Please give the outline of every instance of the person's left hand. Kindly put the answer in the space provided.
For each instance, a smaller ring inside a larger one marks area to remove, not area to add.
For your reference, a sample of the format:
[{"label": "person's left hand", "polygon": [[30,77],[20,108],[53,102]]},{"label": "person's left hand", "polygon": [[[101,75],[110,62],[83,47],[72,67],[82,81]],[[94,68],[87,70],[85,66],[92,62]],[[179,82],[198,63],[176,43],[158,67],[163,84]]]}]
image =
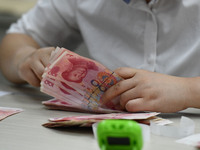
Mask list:
[{"label": "person's left hand", "polygon": [[48,64],[49,62],[50,56],[53,50],[55,50],[55,48],[53,47],[43,47],[45,48],[41,48],[37,49],[31,53],[23,59],[19,61],[18,70],[17,68],[18,74],[18,75],[20,78],[28,83],[33,86],[38,87],[40,86],[40,83],[42,79],[42,75],[44,72],[45,68]]},{"label": "person's left hand", "polygon": [[191,98],[191,93],[190,89],[191,87],[190,82],[190,78],[177,77],[148,71],[137,69],[129,68],[120,68],[114,71],[116,73],[124,79],[118,83],[107,90],[102,97],[102,101],[105,103],[117,96],[120,96],[120,103],[126,110],[130,112],[145,111],[168,112],[176,112],[188,108],[188,102]]}]

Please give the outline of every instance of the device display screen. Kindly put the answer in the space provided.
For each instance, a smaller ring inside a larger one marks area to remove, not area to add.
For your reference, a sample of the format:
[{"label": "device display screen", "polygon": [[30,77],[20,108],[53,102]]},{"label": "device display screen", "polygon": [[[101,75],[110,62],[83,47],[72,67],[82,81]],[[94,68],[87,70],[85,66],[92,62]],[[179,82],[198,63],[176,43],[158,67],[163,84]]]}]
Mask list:
[{"label": "device display screen", "polygon": [[107,137],[107,138],[109,145],[130,145],[130,139],[127,137]]}]

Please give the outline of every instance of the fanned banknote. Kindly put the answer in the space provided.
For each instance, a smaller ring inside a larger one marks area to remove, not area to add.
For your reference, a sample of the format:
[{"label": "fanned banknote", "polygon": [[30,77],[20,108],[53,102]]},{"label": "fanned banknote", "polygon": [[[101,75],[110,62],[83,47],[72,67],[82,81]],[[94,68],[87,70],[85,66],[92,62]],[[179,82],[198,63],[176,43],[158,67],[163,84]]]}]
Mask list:
[{"label": "fanned banknote", "polygon": [[119,99],[117,98],[105,103],[100,100],[103,94],[107,89],[123,79],[113,72],[101,64],[91,59],[86,58],[79,55],[64,48],[56,48],[56,50],[52,52],[49,65],[47,66],[43,75],[43,78],[41,82],[41,91],[54,97],[55,99],[43,103],[44,105],[49,106],[49,108],[57,109],[92,112],[103,113],[118,112],[122,110],[122,109],[119,103]]},{"label": "fanned banknote", "polygon": [[4,107],[0,107],[0,120],[6,119],[5,118],[18,113],[22,112],[23,110],[19,108],[14,108]]},{"label": "fanned banknote", "polygon": [[159,113],[153,112],[149,112],[151,113],[119,113],[101,114],[94,115],[80,116],[75,116],[56,118],[50,118],[48,123],[43,124],[43,126],[52,128],[55,127],[68,127],[73,126],[88,127],[92,126],[92,124],[100,121],[106,119],[123,119],[134,120],[140,123],[149,124],[149,120],[151,119],[155,119],[156,117]]},{"label": "fanned banknote", "polygon": [[[51,109],[64,110],[68,111],[81,112],[91,113],[94,112],[93,110],[89,109],[83,109],[77,106],[78,107],[76,107],[65,100],[57,99],[56,98],[46,101],[44,101],[41,103],[47,107],[47,108]],[[99,106],[98,110],[94,111],[97,113],[99,112],[100,113],[106,113],[121,112],[123,111],[117,110],[108,109],[100,107]]]}]

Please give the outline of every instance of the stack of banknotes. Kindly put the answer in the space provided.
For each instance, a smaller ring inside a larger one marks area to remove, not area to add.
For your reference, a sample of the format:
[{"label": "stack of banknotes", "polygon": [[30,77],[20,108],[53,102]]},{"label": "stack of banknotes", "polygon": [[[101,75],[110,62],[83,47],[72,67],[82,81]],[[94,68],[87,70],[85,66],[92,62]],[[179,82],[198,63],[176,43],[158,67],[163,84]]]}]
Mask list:
[{"label": "stack of banknotes", "polygon": [[71,116],[56,118],[49,118],[49,122],[43,124],[44,127],[54,128],[55,127],[68,127],[75,126],[84,127],[88,127],[92,126],[93,123],[100,122],[101,120],[108,119],[121,119],[134,120],[140,123],[147,124],[149,124],[151,119],[157,122],[159,121],[160,122],[167,124],[169,123],[169,121],[161,118],[159,118],[156,116],[160,113],[153,112],[145,113],[127,113],[123,112],[125,113],[117,113],[103,114],[80,116]]},{"label": "stack of banknotes", "polygon": [[52,53],[50,59],[50,64],[46,67],[41,84],[41,91],[49,95],[54,97],[54,99],[47,101],[43,102],[43,104],[52,109],[59,109],[73,111],[79,111],[83,112],[84,111],[89,112],[102,113],[121,112],[122,110],[118,100],[120,99],[116,98],[108,102],[102,102],[101,98],[103,94],[107,89],[123,79],[112,71],[107,68],[101,64],[91,59],[86,58],[64,48],[57,47]]}]

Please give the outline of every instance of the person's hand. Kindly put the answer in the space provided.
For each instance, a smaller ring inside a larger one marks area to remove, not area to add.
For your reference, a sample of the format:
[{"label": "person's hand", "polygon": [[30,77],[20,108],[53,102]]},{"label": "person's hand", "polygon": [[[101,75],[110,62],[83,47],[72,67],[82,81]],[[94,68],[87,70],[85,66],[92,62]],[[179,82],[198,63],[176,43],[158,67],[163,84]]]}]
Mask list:
[{"label": "person's hand", "polygon": [[191,99],[191,89],[190,78],[176,77],[148,71],[130,68],[120,68],[114,71],[124,79],[118,83],[107,90],[102,97],[102,101],[105,103],[117,96],[120,96],[120,103],[124,109],[130,112],[145,111],[168,112],[176,112],[185,109],[189,107],[188,103]]},{"label": "person's hand", "polygon": [[46,48],[42,48],[38,49],[35,51],[30,55],[26,56],[26,58],[20,61],[19,65],[18,66],[18,73],[19,77],[29,83],[30,85],[38,87],[39,85],[40,87],[40,82],[42,78],[42,75],[46,66],[48,65],[50,56],[52,51],[56,49],[53,47],[48,47]]}]

